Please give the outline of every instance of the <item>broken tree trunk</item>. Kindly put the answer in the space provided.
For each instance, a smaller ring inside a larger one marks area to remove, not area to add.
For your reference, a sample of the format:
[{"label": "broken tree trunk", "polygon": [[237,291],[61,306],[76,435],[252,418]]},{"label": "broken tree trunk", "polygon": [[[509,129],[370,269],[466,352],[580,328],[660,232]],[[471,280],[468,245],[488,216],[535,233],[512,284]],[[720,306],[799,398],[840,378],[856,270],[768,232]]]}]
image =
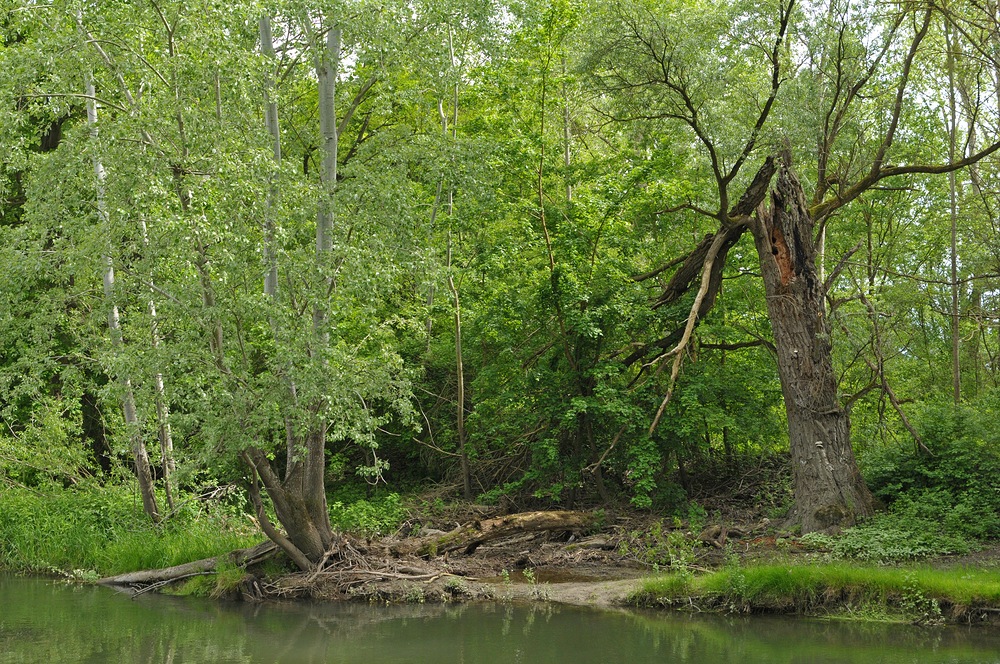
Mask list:
[{"label": "broken tree trunk", "polygon": [[795,518],[804,532],[823,531],[854,525],[858,518],[873,513],[874,500],[859,471],[851,445],[849,417],[838,401],[836,377],[833,369],[830,330],[824,306],[826,289],[817,272],[812,220],[807,210],[802,187],[788,165],[790,158],[786,157],[779,173],[769,209],[761,206],[752,229],[761,267],[777,358],[778,370],[787,415],[794,482]]},{"label": "broken tree trunk", "polygon": [[406,540],[390,548],[395,555],[407,555],[432,556],[463,549],[466,554],[472,554],[477,547],[487,542],[523,532],[531,532],[581,530],[593,526],[597,518],[593,513],[575,511],[540,511],[514,514],[465,524],[445,534]]}]

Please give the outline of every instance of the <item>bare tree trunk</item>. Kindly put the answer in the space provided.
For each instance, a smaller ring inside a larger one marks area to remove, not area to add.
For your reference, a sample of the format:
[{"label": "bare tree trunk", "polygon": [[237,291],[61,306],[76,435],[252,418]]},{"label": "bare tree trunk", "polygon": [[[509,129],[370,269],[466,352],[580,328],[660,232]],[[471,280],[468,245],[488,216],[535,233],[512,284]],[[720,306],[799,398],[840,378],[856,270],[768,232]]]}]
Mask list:
[{"label": "bare tree trunk", "polygon": [[[318,297],[322,298],[333,289],[333,276],[323,277],[333,246],[333,234],[336,209],[336,193],[338,170],[338,126],[336,114],[336,87],[341,55],[341,27],[335,24],[327,33],[325,49],[317,53],[317,73],[319,89],[319,105],[320,127],[323,143],[323,153],[321,175],[321,193],[317,216],[316,242],[317,256],[317,277],[326,284]],[[306,435],[306,457],[302,472],[302,500],[308,514],[328,549],[333,541],[325,490],[325,466],[326,422],[316,405],[314,428]],[[314,324],[316,329],[318,361],[324,362],[323,356],[329,343],[329,333],[326,326],[328,313],[324,299],[318,299],[314,311]]]},{"label": "bare tree trunk", "polygon": [[[465,405],[466,399],[464,365],[462,346],[461,306],[460,292],[454,277],[452,234],[450,227],[447,236],[447,280],[453,303],[455,338],[456,383],[456,424],[458,440],[458,449],[463,486],[463,497],[467,500],[472,500],[471,474],[468,453],[466,445],[467,439],[465,424]],[[451,138],[453,143],[457,143],[457,128],[459,109],[459,84],[457,79],[452,90]],[[450,226],[454,220],[454,186],[449,182],[447,202],[447,214]],[[448,119],[444,111],[443,103],[439,103],[439,111],[442,123],[443,138],[447,141],[449,130]],[[451,66],[455,68],[455,56],[452,31],[449,26],[448,46]],[[452,157],[452,169],[455,161]]]},{"label": "bare tree trunk", "polygon": [[824,308],[825,288],[817,273],[813,222],[808,213],[802,186],[790,171],[787,157],[779,172],[770,208],[759,206],[757,219],[752,228],[762,270],[788,423],[794,482],[795,517],[804,532],[831,530],[855,524],[858,518],[872,514],[875,501],[859,473],[851,445],[849,417],[838,402],[836,378],[833,370],[830,331]]},{"label": "bare tree trunk", "polygon": [[[137,416],[131,378],[126,375],[117,377],[122,385],[124,392],[122,399],[123,414],[131,446],[136,475],[145,512],[154,523],[158,523],[161,519],[155,496],[153,479],[147,450]],[[93,166],[95,174],[97,192],[96,199],[99,222],[106,230],[110,224],[105,198],[105,171],[96,145],[98,136],[96,93],[93,81],[89,75],[86,77],[87,119],[91,138],[94,142]],[[115,273],[110,250],[104,257],[103,291],[108,309],[108,326],[112,344],[116,350],[120,350],[123,344],[118,309],[115,299]]]},{"label": "bare tree trunk", "polygon": [[591,527],[597,518],[594,513],[575,511],[545,511],[512,514],[491,519],[464,524],[445,534],[404,540],[390,548],[395,555],[416,555],[432,557],[463,549],[465,554],[471,554],[482,544],[515,534],[525,532],[562,531],[580,531]]},{"label": "bare tree trunk", "polygon": [[[275,235],[274,208],[278,193],[277,179],[281,161],[281,143],[276,101],[273,98],[273,79],[269,73],[264,86],[265,120],[267,128],[272,137],[272,146],[275,169],[271,175],[265,209],[264,234],[264,259],[265,265],[264,294],[272,298],[276,298],[278,273],[274,233]],[[262,54],[272,60],[275,55],[269,17],[264,16],[260,18],[259,27]]]},{"label": "bare tree trunk", "polygon": [[[951,170],[948,175],[949,181],[951,296],[951,337],[952,383],[953,399],[956,404],[961,401],[960,323],[958,269],[957,232],[958,210],[956,172]],[[954,47],[950,24],[946,22],[945,27],[946,53],[946,64],[948,79],[949,162],[956,162],[958,121],[957,115]]]},{"label": "bare tree trunk", "polygon": [[455,334],[456,382],[456,424],[458,439],[458,449],[463,486],[463,496],[467,501],[472,499],[471,477],[468,454],[466,447],[465,411],[465,388],[464,365],[462,350],[461,304],[459,290],[455,282],[451,267],[451,234],[449,233],[447,250],[448,256],[448,285],[453,299]]},{"label": "bare tree trunk", "polygon": [[572,144],[571,117],[568,92],[566,84],[567,70],[567,59],[561,57],[562,80],[561,84],[563,100],[563,120],[564,164],[566,168],[566,198],[567,202],[572,201],[572,185],[569,180],[569,169],[572,163]]},{"label": "bare tree trunk", "polygon": [[[176,468],[173,450],[172,432],[169,420],[169,403],[166,397],[166,392],[162,372],[157,371],[154,375],[155,402],[161,458],[163,484],[168,506],[172,513],[176,508],[174,482],[173,478]],[[151,344],[154,351],[158,348],[160,342],[156,304],[152,294],[154,290],[154,281],[150,274],[150,297],[148,301],[148,311],[150,318],[150,328]],[[144,248],[149,246],[148,230],[145,219],[140,219],[141,230]]]}]

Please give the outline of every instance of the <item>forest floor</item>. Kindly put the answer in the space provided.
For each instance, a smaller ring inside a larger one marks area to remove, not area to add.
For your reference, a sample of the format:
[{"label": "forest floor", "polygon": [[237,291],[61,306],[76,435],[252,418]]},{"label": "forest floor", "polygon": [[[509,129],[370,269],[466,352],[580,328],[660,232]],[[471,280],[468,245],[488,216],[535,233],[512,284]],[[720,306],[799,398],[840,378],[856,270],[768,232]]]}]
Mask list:
[{"label": "forest floor", "polygon": [[584,532],[576,530],[546,530],[539,532],[515,532],[475,546],[433,555],[403,551],[411,542],[418,542],[456,531],[460,525],[505,518],[481,508],[449,508],[447,515],[419,518],[409,537],[394,536],[380,540],[354,541],[351,570],[337,564],[317,575],[291,574],[263,587],[265,597],[288,595],[330,600],[348,599],[375,602],[445,602],[487,600],[512,601],[548,601],[581,605],[607,606],[622,604],[638,587],[638,579],[653,573],[653,567],[636,559],[630,539],[638,537],[642,525],[633,517],[610,518]]}]

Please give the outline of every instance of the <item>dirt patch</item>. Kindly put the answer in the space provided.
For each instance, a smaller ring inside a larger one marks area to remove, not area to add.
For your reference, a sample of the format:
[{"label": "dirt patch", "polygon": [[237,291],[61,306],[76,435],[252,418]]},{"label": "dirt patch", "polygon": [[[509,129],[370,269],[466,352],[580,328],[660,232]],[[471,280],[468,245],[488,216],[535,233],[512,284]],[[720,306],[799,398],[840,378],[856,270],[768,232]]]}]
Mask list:
[{"label": "dirt patch", "polygon": [[[757,511],[715,513],[717,521],[706,526],[648,514],[595,512],[587,513],[523,513],[503,515],[478,506],[462,513],[452,509],[444,516],[411,519],[396,535],[381,539],[344,538],[316,572],[292,572],[278,576],[251,569],[238,586],[225,592],[252,601],[299,598],[326,601],[355,601],[401,603],[489,601],[542,601],[591,606],[622,605],[639,590],[640,579],[675,567],[698,574],[736,561],[746,566],[761,563],[804,563],[821,553],[808,550]],[[1000,568],[1000,542],[971,553],[928,560],[924,564],[939,568]],[[132,589],[141,593],[177,579],[173,579]],[[542,530],[520,531],[511,524]],[[456,545],[458,535],[469,538]],[[436,541],[446,543],[439,546],[426,546]]]},{"label": "dirt patch", "polygon": [[940,556],[930,560],[929,565],[936,568],[945,569],[954,569],[966,567],[985,568],[1000,568],[1000,542],[990,543],[978,550],[959,555]]},{"label": "dirt patch", "polygon": [[[677,564],[697,570],[718,566],[744,537],[746,553],[759,551],[756,542],[773,547],[774,540],[761,537],[768,522],[749,525],[718,525],[692,532],[688,523],[648,516],[600,514],[597,519],[577,520],[566,512],[560,521],[532,517],[533,513],[498,516],[478,512],[467,522],[437,523],[432,520],[408,524],[401,534],[383,540],[349,541],[348,550],[335,556],[320,572],[291,574],[268,582],[258,582],[247,599],[302,597],[325,600],[357,600],[373,602],[452,602],[486,600],[523,601],[547,601],[578,605],[607,606],[622,604],[639,586],[638,579]],[[455,535],[481,525],[483,532],[496,532],[497,523],[508,521],[527,524],[546,524],[542,532],[510,532],[501,528],[502,535],[485,541],[473,537],[471,546],[451,547]],[[448,543],[449,548],[426,545],[437,540]],[[563,529],[560,524],[582,524]],[[446,531],[438,526],[453,526]]]},{"label": "dirt patch", "polygon": [[596,535],[577,538],[565,533],[537,533],[509,537],[478,547],[471,553],[452,552],[441,556],[392,556],[390,542],[367,542],[356,547],[359,555],[350,565],[334,564],[315,574],[290,574],[270,582],[258,584],[263,599],[274,597],[305,597],[324,600],[357,600],[373,602],[454,602],[488,600],[517,601],[549,601],[573,604],[605,606],[623,602],[637,584],[636,580],[651,570],[622,554],[606,536]]}]

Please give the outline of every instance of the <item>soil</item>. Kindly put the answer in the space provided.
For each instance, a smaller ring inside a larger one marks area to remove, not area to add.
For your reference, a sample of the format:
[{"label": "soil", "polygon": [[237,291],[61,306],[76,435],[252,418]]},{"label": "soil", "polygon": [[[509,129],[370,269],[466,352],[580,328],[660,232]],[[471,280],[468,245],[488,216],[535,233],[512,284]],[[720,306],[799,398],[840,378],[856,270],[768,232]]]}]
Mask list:
[{"label": "soil", "polygon": [[[278,597],[306,597],[322,600],[356,600],[372,602],[449,602],[486,600],[547,602],[604,607],[627,604],[628,597],[639,589],[640,579],[657,571],[649,547],[664,543],[676,530],[675,539],[683,537],[687,551],[694,545],[694,555],[684,563],[696,570],[706,570],[723,563],[725,545],[747,557],[761,559],[777,551],[771,525],[766,519],[742,525],[713,525],[693,532],[689,523],[636,514],[603,515],[598,524],[584,532],[573,530],[517,533],[481,544],[470,551],[451,551],[443,555],[399,555],[399,551],[416,550],[409,542],[457,531],[459,525],[499,517],[485,508],[471,508],[465,512],[411,520],[396,536],[380,540],[350,541],[348,554],[317,574],[293,573],[271,582],[256,580],[243,594],[248,600]],[[665,550],[656,555],[664,566]]]}]

